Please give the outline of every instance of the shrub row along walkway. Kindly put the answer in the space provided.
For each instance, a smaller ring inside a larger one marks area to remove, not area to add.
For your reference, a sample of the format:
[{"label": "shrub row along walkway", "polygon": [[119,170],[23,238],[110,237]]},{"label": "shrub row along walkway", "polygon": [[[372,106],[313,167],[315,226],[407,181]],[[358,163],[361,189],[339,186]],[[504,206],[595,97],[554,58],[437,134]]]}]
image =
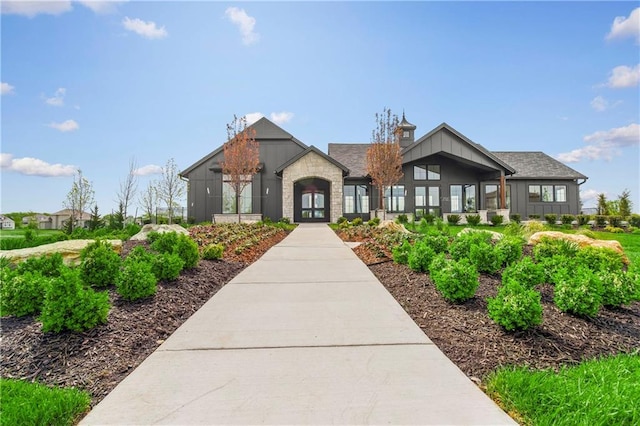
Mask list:
[{"label": "shrub row along walkway", "polygon": [[80,424],[516,424],[499,407],[462,373],[426,336],[369,270],[327,225],[303,224],[225,286],[90,412]]}]

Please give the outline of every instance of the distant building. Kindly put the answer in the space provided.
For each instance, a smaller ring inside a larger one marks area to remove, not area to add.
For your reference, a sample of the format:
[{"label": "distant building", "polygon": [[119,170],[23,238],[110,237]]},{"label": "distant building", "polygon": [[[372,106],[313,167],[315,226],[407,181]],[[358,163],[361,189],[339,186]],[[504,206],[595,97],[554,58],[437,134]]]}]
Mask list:
[{"label": "distant building", "polygon": [[2,215],[0,215],[0,228],[10,230],[15,229],[15,224],[14,220],[6,216]]},{"label": "distant building", "polygon": [[[51,219],[52,229],[64,229],[65,225],[72,215],[72,211],[69,209],[64,209],[55,213],[51,214]],[[89,213],[76,211],[75,214],[75,223],[74,227],[79,228],[84,228],[88,227],[88,223],[91,219],[91,214]]]},{"label": "distant building", "polygon": [[38,229],[52,229],[52,217],[48,215],[44,214],[36,214],[38,215],[27,216],[23,217],[22,222],[23,226],[27,226],[31,223],[36,223]]}]

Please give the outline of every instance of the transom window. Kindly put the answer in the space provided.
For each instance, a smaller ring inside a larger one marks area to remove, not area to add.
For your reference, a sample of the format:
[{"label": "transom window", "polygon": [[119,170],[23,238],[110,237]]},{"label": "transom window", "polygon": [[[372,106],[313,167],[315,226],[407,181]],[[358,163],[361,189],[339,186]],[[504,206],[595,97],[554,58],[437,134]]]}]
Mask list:
[{"label": "transom window", "polygon": [[344,190],[344,214],[365,213],[369,213],[369,202],[368,185],[344,185],[343,192]]},{"label": "transom window", "polygon": [[528,194],[529,202],[567,202],[567,189],[566,185],[528,185]]},{"label": "transom window", "polygon": [[477,207],[476,202],[476,184],[461,184],[459,185],[450,185],[450,192],[451,212],[455,213],[476,212]]},{"label": "transom window", "polygon": [[440,165],[414,165],[414,180],[440,180]]},{"label": "transom window", "polygon": [[[229,175],[223,175],[222,196],[222,213],[227,214],[237,214],[238,212],[236,206],[236,195]],[[242,191],[239,198],[240,204],[240,213],[247,214],[252,213],[252,190],[251,175],[247,175],[242,178],[247,184]]]}]

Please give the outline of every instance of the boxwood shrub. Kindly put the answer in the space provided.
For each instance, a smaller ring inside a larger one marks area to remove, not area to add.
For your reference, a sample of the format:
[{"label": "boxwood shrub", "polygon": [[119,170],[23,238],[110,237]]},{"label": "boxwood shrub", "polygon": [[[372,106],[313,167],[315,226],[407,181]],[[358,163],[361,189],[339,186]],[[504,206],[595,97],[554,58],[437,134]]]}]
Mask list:
[{"label": "boxwood shrub", "polygon": [[204,247],[202,253],[202,258],[208,260],[217,260],[222,258],[224,251],[224,245],[220,243],[215,244],[211,243]]},{"label": "boxwood shrub", "polygon": [[129,301],[133,301],[153,295],[156,291],[157,287],[157,279],[153,271],[153,264],[135,257],[127,257],[124,262],[124,265],[116,283],[116,289],[118,294],[124,299]]},{"label": "boxwood shrub", "polygon": [[542,265],[534,262],[530,257],[525,257],[520,260],[506,267],[502,273],[502,283],[505,284],[510,281],[516,282],[528,289],[532,289],[537,285],[545,282],[545,273]]},{"label": "boxwood shrub", "polygon": [[476,214],[470,214],[466,216],[466,220],[468,224],[472,226],[476,226],[480,223],[481,219],[480,215]]},{"label": "boxwood shrub", "polygon": [[488,305],[488,314],[491,319],[508,331],[519,330],[526,330],[542,323],[542,313],[541,294],[537,291],[518,282],[512,279],[500,286],[496,297],[487,299]]},{"label": "boxwood shrub", "polygon": [[160,253],[154,256],[152,266],[152,271],[157,280],[164,280],[169,281],[177,279],[184,266],[184,261],[175,253]]},{"label": "boxwood shrub", "polygon": [[603,292],[602,283],[599,276],[590,269],[581,265],[577,265],[572,269],[570,274],[565,274],[559,277],[555,287],[554,296],[554,301],[557,307],[563,312],[567,312],[586,317],[592,317],[596,316],[602,304],[603,299],[602,296]]},{"label": "boxwood shrub", "polygon": [[493,274],[497,272],[501,269],[504,259],[502,251],[498,247],[486,242],[482,241],[471,245],[468,259],[475,265],[478,271]]},{"label": "boxwood shrub", "polygon": [[43,303],[45,289],[49,282],[52,278],[44,276],[40,271],[28,271],[19,274],[5,266],[0,273],[0,311],[3,316],[8,315],[12,315],[18,317],[36,314],[41,311]]},{"label": "boxwood shrub", "polygon": [[395,263],[402,264],[408,264],[408,260],[409,254],[412,251],[413,247],[407,239],[401,244],[393,247],[392,252],[392,256]]},{"label": "boxwood shrub", "polygon": [[114,251],[112,245],[105,241],[98,240],[88,245],[81,252],[80,258],[81,262],[80,267],[82,280],[86,284],[97,287],[105,287],[114,284],[120,271],[122,261],[120,255]]},{"label": "boxwood shrub", "polygon": [[428,271],[431,262],[436,254],[435,250],[423,239],[423,240],[416,241],[408,255],[407,259],[408,265],[412,270],[419,272],[423,272]]},{"label": "boxwood shrub", "polygon": [[447,259],[440,263],[442,267],[438,269],[433,268],[433,264],[430,266],[431,276],[436,288],[446,300],[452,303],[461,303],[473,297],[479,284],[478,277],[478,273],[475,267],[469,260],[465,259],[458,261]]}]

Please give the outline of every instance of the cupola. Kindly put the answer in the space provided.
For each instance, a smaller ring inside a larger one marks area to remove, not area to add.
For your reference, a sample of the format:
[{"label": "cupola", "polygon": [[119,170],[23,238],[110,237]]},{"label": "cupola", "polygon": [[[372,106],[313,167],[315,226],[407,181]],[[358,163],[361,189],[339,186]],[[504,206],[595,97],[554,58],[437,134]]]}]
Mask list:
[{"label": "cupola", "polygon": [[409,146],[415,142],[414,133],[416,126],[408,122],[405,117],[404,110],[403,113],[402,120],[397,127],[401,130],[400,137],[400,145],[403,149]]}]

